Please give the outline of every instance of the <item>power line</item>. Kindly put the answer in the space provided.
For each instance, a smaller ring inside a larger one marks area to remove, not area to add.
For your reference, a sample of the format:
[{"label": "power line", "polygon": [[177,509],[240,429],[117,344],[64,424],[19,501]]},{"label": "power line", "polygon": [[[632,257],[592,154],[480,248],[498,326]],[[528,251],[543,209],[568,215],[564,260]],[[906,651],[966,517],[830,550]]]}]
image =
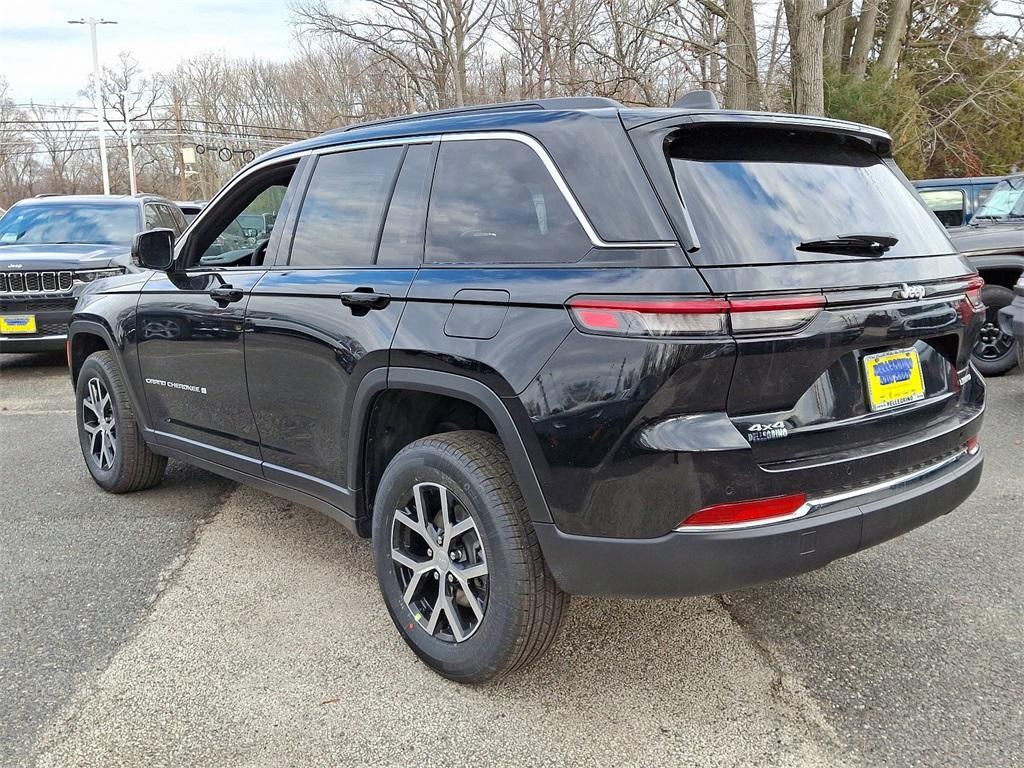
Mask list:
[{"label": "power line", "polygon": [[[255,130],[280,131],[318,135],[322,132],[311,129],[292,128],[281,126],[267,126],[242,123],[238,123],[183,117],[182,122],[186,124],[191,123],[196,123],[227,128],[241,128]],[[49,125],[53,124],[66,125],[74,125],[83,124],[91,126],[95,121],[90,119],[66,119],[54,118],[52,119],[21,119],[0,121],[0,125]],[[153,122],[172,119],[168,117],[164,118],[140,117],[132,120],[147,120]]]}]

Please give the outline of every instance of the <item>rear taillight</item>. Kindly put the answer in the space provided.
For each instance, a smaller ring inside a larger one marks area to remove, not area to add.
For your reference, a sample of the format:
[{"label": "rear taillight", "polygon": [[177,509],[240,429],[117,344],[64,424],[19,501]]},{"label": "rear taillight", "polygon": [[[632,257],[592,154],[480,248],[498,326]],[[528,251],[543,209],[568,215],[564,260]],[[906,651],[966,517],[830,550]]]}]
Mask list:
[{"label": "rear taillight", "polygon": [[730,301],[730,316],[731,326],[734,333],[761,333],[769,331],[779,331],[794,330],[804,326],[819,313],[825,303],[824,297],[820,295],[808,295],[761,299],[734,299]]},{"label": "rear taillight", "polygon": [[966,292],[966,297],[973,307],[976,312],[985,311],[985,306],[981,297],[981,291],[985,284],[984,279],[979,276],[975,276],[968,282]]},{"label": "rear taillight", "polygon": [[978,436],[972,436],[967,440],[966,447],[967,454],[972,456],[978,453],[980,449],[980,440]]},{"label": "rear taillight", "polygon": [[641,297],[612,297],[590,296],[575,297],[567,303],[576,326],[583,332],[622,336],[681,336],[761,333],[799,330],[820,312],[825,302],[821,294],[748,299]]},{"label": "rear taillight", "polygon": [[778,519],[784,519],[794,515],[806,504],[807,499],[804,493],[722,504],[706,507],[692,514],[682,521],[678,528],[682,530],[698,526],[733,526],[743,524],[763,523]]},{"label": "rear taillight", "polygon": [[728,302],[717,299],[608,298],[600,297],[577,297],[570,300],[568,306],[573,317],[580,329],[588,332],[627,336],[680,336],[710,334],[719,334],[727,332],[727,318]]},{"label": "rear taillight", "polygon": [[985,284],[984,279],[979,276],[974,276],[968,282],[965,290],[964,299],[959,302],[961,315],[962,319],[965,324],[970,324],[976,315],[985,314],[986,308],[981,297],[981,291]]}]

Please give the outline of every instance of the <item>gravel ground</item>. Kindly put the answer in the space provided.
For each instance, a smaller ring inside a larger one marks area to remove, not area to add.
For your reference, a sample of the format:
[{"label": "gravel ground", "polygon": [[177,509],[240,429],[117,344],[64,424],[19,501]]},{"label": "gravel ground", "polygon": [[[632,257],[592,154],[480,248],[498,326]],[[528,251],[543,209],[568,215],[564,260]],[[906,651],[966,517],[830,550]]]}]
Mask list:
[{"label": "gravel ground", "polygon": [[220,497],[234,485],[182,465],[172,465],[165,484],[151,494],[115,497],[101,492],[86,473],[75,435],[70,384],[62,356],[5,356],[0,362],[0,551],[0,765],[26,765],[42,725],[57,716],[77,690],[104,668],[150,609],[163,572],[186,552],[200,518],[216,510]]},{"label": "gravel ground", "polygon": [[115,658],[74,718],[51,733],[42,765],[480,765],[837,765],[835,744],[812,703],[792,680],[785,680],[714,599],[662,602],[579,600],[574,604],[556,650],[531,670],[508,681],[476,689],[450,683],[428,671],[400,641],[378,596],[369,547],[319,515],[248,489],[238,489],[216,518],[202,529],[196,547],[134,639]]},{"label": "gravel ground", "polygon": [[1017,765],[1024,750],[1024,561],[1024,443],[1024,374],[993,380],[984,439],[988,465],[980,490],[959,511],[918,531],[800,578],[719,598],[660,601],[575,600],[554,650],[533,668],[493,685],[467,689],[429,673],[400,641],[377,594],[369,546],[319,514],[176,464],[159,490],[119,498],[103,494],[89,481],[76,446],[66,373],[57,359],[26,356],[0,359],[0,470],[6,486],[0,512],[0,764],[53,766],[272,765],[627,765],[742,766]]},{"label": "gravel ground", "polygon": [[904,536],[802,577],[733,595],[731,612],[745,628],[780,655],[812,692],[846,743],[862,754],[869,765],[1010,767],[1024,764],[1024,414],[1024,376],[1020,372],[988,381],[988,407],[982,438],[987,463],[977,492],[955,512]]}]

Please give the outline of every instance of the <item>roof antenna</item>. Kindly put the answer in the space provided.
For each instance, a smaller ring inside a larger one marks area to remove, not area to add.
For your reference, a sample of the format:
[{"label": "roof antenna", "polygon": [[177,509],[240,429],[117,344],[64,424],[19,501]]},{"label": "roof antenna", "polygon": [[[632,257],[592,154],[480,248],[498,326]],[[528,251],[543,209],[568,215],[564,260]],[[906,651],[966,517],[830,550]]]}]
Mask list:
[{"label": "roof antenna", "polygon": [[715,95],[711,90],[696,90],[686,93],[671,105],[673,109],[688,109],[717,110],[721,108]]}]

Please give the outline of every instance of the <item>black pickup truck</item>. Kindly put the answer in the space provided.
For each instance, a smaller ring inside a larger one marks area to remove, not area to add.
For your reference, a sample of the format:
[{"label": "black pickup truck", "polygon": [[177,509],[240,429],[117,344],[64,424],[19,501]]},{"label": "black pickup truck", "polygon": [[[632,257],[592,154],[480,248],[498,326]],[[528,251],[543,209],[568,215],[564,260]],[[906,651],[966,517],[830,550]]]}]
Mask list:
[{"label": "black pickup truck", "polygon": [[974,348],[972,358],[977,368],[986,376],[999,375],[1012,369],[1018,362],[1018,344],[1013,335],[1000,325],[999,312],[1014,301],[1014,285],[1024,272],[1024,173],[1007,177],[995,186],[984,204],[975,214],[968,226],[949,230],[949,235],[959,250],[976,267],[986,283],[982,291],[982,299],[987,308],[986,320]]}]

